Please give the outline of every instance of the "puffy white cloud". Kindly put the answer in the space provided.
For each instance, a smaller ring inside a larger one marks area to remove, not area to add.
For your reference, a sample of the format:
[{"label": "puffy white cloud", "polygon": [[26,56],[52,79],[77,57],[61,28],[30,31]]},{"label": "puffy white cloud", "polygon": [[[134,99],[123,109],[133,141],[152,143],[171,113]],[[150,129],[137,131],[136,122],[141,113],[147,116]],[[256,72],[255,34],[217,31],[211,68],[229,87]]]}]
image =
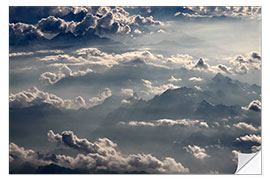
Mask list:
[{"label": "puffy white cloud", "polygon": [[193,57],[187,54],[175,54],[177,55],[173,55],[167,58],[165,62],[165,63],[169,63],[170,65],[170,63],[174,65],[174,64],[185,65],[183,66],[188,67],[192,66],[193,62],[192,64]]},{"label": "puffy white cloud", "polygon": [[240,141],[238,142],[244,141],[248,141],[257,143],[261,144],[261,136],[253,134],[249,134],[249,135],[242,136],[238,138],[236,138],[236,141]]},{"label": "puffy white cloud", "polygon": [[137,126],[149,126],[153,127],[166,126],[177,126],[192,127],[207,128],[209,127],[207,123],[203,121],[187,119],[171,120],[173,119],[158,119],[160,120],[149,121],[151,122],[141,121],[131,121],[127,123],[125,122],[119,122],[120,125]]},{"label": "puffy white cloud", "polygon": [[144,50],[140,50],[127,52],[119,54],[113,53],[109,53],[103,52],[96,48],[82,48],[73,52],[74,55],[62,54],[56,55],[46,56],[40,59],[43,62],[48,63],[54,66],[58,66],[64,64],[74,66],[93,66],[95,65],[104,66],[108,68],[112,67],[115,65],[131,63],[132,62],[152,64],[153,65],[159,60],[164,57],[159,55],[155,55],[150,52],[151,51]]},{"label": "puffy white cloud", "polygon": [[156,95],[161,94],[165,91],[169,89],[176,89],[181,87],[176,85],[169,83],[171,84],[165,84],[158,86],[153,86],[151,81],[142,79],[143,83],[144,86],[147,87],[148,91],[142,91],[149,95],[151,94]]},{"label": "puffy white cloud", "polygon": [[109,88],[105,88],[98,96],[90,98],[89,101],[91,104],[91,106],[95,106],[101,104],[104,100],[112,95],[112,93],[110,89]]},{"label": "puffy white cloud", "polygon": [[172,82],[178,82],[183,80],[180,78],[175,78],[174,76],[170,76],[172,77],[167,81]]},{"label": "puffy white cloud", "polygon": [[196,157],[194,158],[202,160],[204,159],[208,157],[209,157],[211,156],[207,154],[205,149],[195,145],[191,146],[191,145],[186,146],[188,147],[184,147],[185,150],[193,155],[193,157]]},{"label": "puffy white cloud", "polygon": [[261,102],[258,100],[254,100],[251,102],[250,103],[247,107],[242,107],[242,109],[247,110],[251,110],[260,112],[261,110]]},{"label": "puffy white cloud", "polygon": [[257,70],[261,70],[261,56],[259,52],[251,51],[253,52],[250,52],[245,55],[238,55],[234,57],[229,57],[225,59],[225,60],[229,61],[232,66],[233,64],[232,70],[230,70],[237,74],[244,74],[248,73],[251,69]]},{"label": "puffy white cloud", "polygon": [[9,99],[10,108],[11,107],[27,107],[41,104],[42,103],[46,103],[51,104],[57,107],[64,107],[65,105],[65,101],[61,98],[53,94],[49,94],[49,93],[38,90],[35,86],[34,88],[28,89],[28,91],[23,91],[16,94],[10,94]]},{"label": "puffy white cloud", "polygon": [[[84,160],[87,156],[89,163],[84,163],[84,167],[89,164],[89,167],[96,169],[100,169],[101,168],[105,170],[120,172],[121,173],[129,171],[144,171],[150,173],[188,173],[189,169],[184,167],[181,163],[176,162],[173,158],[167,157],[163,160],[160,160],[150,154],[132,154],[126,155],[116,150],[117,144],[113,142],[107,138],[99,138],[96,142],[91,142],[86,139],[81,139],[76,136],[72,131],[65,131],[60,134],[55,134],[51,129],[48,133],[48,137],[51,142],[54,142],[76,150],[85,152],[87,155],[79,154],[78,153],[77,157],[80,155]],[[70,161],[59,161],[62,162],[67,162],[69,165],[75,159],[70,159]],[[67,156],[61,156],[65,159],[67,159]]]},{"label": "puffy white cloud", "polygon": [[199,77],[192,77],[187,80],[195,82],[199,82],[203,81],[203,78]]},{"label": "puffy white cloud", "polygon": [[260,130],[260,128],[255,128],[253,125],[245,123],[246,122],[240,122],[236,124],[233,124],[234,127],[245,130],[252,131],[256,132]]},{"label": "puffy white cloud", "polygon": [[28,91],[23,91],[16,94],[10,94],[9,99],[9,103],[10,107],[21,108],[39,105],[43,103],[51,104],[52,105],[58,108],[76,109],[85,106],[83,98],[79,96],[73,101],[69,99],[62,99],[62,98],[50,93],[46,92],[40,90],[35,87],[32,88],[27,90]]},{"label": "puffy white cloud", "polygon": [[92,72],[93,72],[92,69],[86,68],[88,69],[84,70],[72,71],[68,66],[64,64],[63,66],[62,64],[57,73],[47,72],[41,74],[39,79],[47,84],[51,84],[51,85],[56,83],[62,79],[71,76],[76,77],[81,76],[85,76],[87,73]]},{"label": "puffy white cloud", "polygon": [[121,93],[129,96],[133,96],[134,95],[134,91],[131,89],[125,88],[127,89],[123,88],[121,89]]},{"label": "puffy white cloud", "polygon": [[136,34],[142,34],[142,33],[139,29],[135,29],[134,32]]}]

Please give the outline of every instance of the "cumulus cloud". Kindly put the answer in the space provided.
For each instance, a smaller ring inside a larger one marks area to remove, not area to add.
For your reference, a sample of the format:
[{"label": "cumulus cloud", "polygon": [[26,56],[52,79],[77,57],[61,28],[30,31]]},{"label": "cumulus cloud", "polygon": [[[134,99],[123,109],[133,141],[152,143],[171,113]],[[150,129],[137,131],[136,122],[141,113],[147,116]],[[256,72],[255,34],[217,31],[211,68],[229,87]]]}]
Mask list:
[{"label": "cumulus cloud", "polygon": [[158,119],[160,120],[149,121],[151,122],[141,121],[131,121],[127,123],[125,122],[119,122],[120,125],[137,126],[149,126],[153,127],[166,126],[177,126],[192,127],[207,128],[209,127],[207,123],[203,121],[187,119],[171,120],[173,119]]},{"label": "cumulus cloud", "polygon": [[72,22],[67,22],[60,18],[57,18],[53,16],[50,16],[46,18],[43,18],[38,22],[37,27],[41,32],[46,33],[65,33],[69,31],[69,27]]},{"label": "cumulus cloud", "polygon": [[[56,7],[52,8],[49,8],[51,15],[38,21],[37,25],[31,25],[23,24],[25,30],[22,31],[20,27],[16,37],[30,35],[38,35],[37,32],[39,31],[43,33],[55,34],[62,33],[71,33],[76,36],[80,35],[86,35],[87,33],[94,34],[102,36],[113,34],[125,34],[142,32],[142,30],[151,25],[163,25],[163,23],[159,21],[154,20],[152,16],[148,17],[144,17],[140,15],[130,15],[124,8],[120,7],[116,7],[112,8],[108,7],[99,7],[96,11],[95,8],[79,7]],[[79,13],[82,12],[85,14],[82,20],[77,23],[75,19],[67,21],[63,19],[64,14],[66,15],[70,13],[77,14]],[[15,23],[17,24],[11,24],[10,27],[11,33],[16,31],[16,27],[13,26],[22,26],[22,24]],[[12,36],[16,35],[13,33]],[[54,17],[57,15],[59,17]]]},{"label": "cumulus cloud", "polygon": [[236,124],[233,124],[233,126],[239,129],[241,129],[247,131],[251,131],[256,132],[260,130],[260,128],[255,128],[253,125],[245,123],[246,122],[240,122]]},{"label": "cumulus cloud", "polygon": [[142,91],[149,95],[150,94],[156,95],[161,94],[165,91],[169,89],[176,89],[181,87],[176,85],[169,83],[171,84],[165,84],[158,86],[154,86],[151,81],[142,79],[143,83],[144,86],[147,87],[148,91]]},{"label": "cumulus cloud", "polygon": [[109,88],[105,88],[98,96],[90,98],[89,101],[91,104],[91,106],[95,106],[101,104],[104,100],[112,95],[112,93],[110,89]]},{"label": "cumulus cloud", "polygon": [[191,146],[191,145],[186,146],[188,147],[184,147],[185,150],[193,155],[193,157],[196,157],[194,158],[202,160],[204,159],[208,157],[209,157],[211,156],[207,154],[205,149],[195,145]]},{"label": "cumulus cloud", "polygon": [[19,23],[10,23],[9,26],[9,30],[10,44],[15,45],[28,42],[31,41],[41,39],[39,38],[43,37],[42,35],[37,29],[34,25],[27,24],[18,22]]},{"label": "cumulus cloud", "polygon": [[233,65],[232,71],[236,74],[244,74],[248,73],[251,69],[257,70],[261,70],[261,56],[259,52],[255,52],[254,51],[250,52],[245,55],[238,55],[234,57],[229,57],[225,59],[230,62],[231,65]]},{"label": "cumulus cloud", "polygon": [[92,69],[86,68],[88,69],[84,70],[73,71],[65,64],[60,67],[57,73],[47,72],[41,74],[39,79],[47,84],[48,84],[52,85],[56,83],[62,79],[71,76],[76,77],[81,76],[85,76],[87,73],[92,72],[93,72]]},{"label": "cumulus cloud", "polygon": [[73,101],[69,99],[62,99],[62,98],[50,93],[46,92],[40,90],[35,87],[32,88],[27,90],[28,91],[23,91],[16,94],[10,94],[9,99],[9,103],[10,107],[19,108],[23,108],[27,107],[41,105],[39,104],[45,103],[50,104],[58,108],[76,109],[77,108],[85,106],[83,98],[79,96]]},{"label": "cumulus cloud", "polygon": [[[90,167],[96,169],[102,169],[106,170],[119,172],[121,173],[131,171],[144,171],[148,173],[188,173],[189,169],[184,167],[181,163],[176,162],[173,158],[167,157],[163,160],[160,160],[150,154],[132,154],[126,155],[117,150],[117,144],[113,142],[107,138],[99,138],[96,142],[91,142],[84,138],[82,139],[78,137],[71,131],[64,131],[60,134],[54,133],[51,129],[48,133],[48,137],[50,141],[77,150],[87,154],[77,154],[83,158],[80,158],[89,160],[84,163],[85,167]],[[69,161],[67,161],[68,164],[73,164]],[[66,165],[61,164],[62,166]],[[70,160],[73,161],[73,159]]]},{"label": "cumulus cloud", "polygon": [[199,77],[192,77],[187,80],[195,82],[199,82],[203,81],[203,78]]},{"label": "cumulus cloud", "polygon": [[183,80],[180,78],[175,78],[174,76],[170,76],[172,77],[167,81],[172,82],[178,82]]},{"label": "cumulus cloud", "polygon": [[251,102],[250,103],[247,107],[242,107],[242,109],[247,110],[251,110],[259,112],[261,111],[261,102],[258,100],[254,100]]},{"label": "cumulus cloud", "polygon": [[242,136],[238,138],[236,138],[236,141],[243,142],[241,141],[246,141],[253,142],[261,144],[261,136],[253,134],[249,134],[249,135]]},{"label": "cumulus cloud", "polygon": [[230,74],[232,74],[232,72],[231,68],[230,68],[225,65],[221,64],[220,63],[217,67],[224,72]]},{"label": "cumulus cloud", "polygon": [[177,55],[173,55],[167,58],[165,62],[166,63],[168,63],[174,65],[176,64],[183,65],[186,67],[188,67],[192,66],[193,62],[192,64],[193,57],[187,54],[175,54]]},{"label": "cumulus cloud", "polygon": [[125,88],[127,89],[123,88],[121,89],[121,93],[125,95],[132,96],[134,95],[134,91],[131,89]]}]

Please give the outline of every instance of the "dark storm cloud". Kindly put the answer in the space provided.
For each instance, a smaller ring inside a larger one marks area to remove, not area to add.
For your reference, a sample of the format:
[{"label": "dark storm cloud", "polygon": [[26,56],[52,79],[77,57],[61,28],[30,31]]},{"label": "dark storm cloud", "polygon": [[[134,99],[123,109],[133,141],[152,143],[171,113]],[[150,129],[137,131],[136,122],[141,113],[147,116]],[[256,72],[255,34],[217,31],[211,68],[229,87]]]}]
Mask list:
[{"label": "dark storm cloud", "polygon": [[70,7],[53,7],[50,11],[55,13],[51,14],[57,14],[57,12],[66,14],[77,11],[85,13],[81,21],[77,22],[71,19],[67,20],[53,15],[48,16],[41,19],[36,23],[38,25],[28,24],[24,24],[19,22],[10,24],[10,39],[20,41],[28,41],[33,39],[37,39],[37,37],[45,35],[37,31],[38,30],[44,33],[56,34],[57,33],[67,34],[70,33],[75,36],[81,36],[94,37],[94,35],[101,35],[99,36],[114,34],[128,34],[136,29],[145,29],[144,25],[145,26],[154,25],[162,25],[163,23],[159,21],[155,21],[152,17],[144,17],[140,15],[134,15],[130,16],[128,12],[121,7],[109,8],[111,7],[100,7],[96,10],[87,11],[90,10],[82,7],[80,8],[75,8],[75,10]]},{"label": "dark storm cloud", "polygon": [[9,37],[10,37],[9,41],[10,45],[22,45],[26,43],[29,43],[29,41],[35,42],[39,40],[43,40],[44,39],[40,32],[37,30],[36,26],[28,24],[20,23],[20,22],[15,24],[13,23],[9,24]]},{"label": "dark storm cloud", "polygon": [[53,17],[55,16],[50,16],[46,18],[43,18],[39,21],[37,25],[37,30],[38,28],[41,32],[48,33],[60,33],[64,32],[64,33],[68,31],[68,28],[71,23],[72,25],[72,22],[68,23],[64,21],[65,20],[58,18]]}]

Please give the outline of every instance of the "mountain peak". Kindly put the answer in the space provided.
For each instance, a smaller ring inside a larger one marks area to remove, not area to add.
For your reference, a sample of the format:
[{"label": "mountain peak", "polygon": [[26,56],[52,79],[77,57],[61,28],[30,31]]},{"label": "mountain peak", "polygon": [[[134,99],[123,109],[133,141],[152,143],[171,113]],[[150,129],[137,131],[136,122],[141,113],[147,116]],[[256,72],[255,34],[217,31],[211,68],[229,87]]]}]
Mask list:
[{"label": "mountain peak", "polygon": [[222,81],[226,80],[227,81],[231,81],[232,79],[223,75],[219,72],[219,73],[216,74],[212,79],[212,80],[217,81]]}]

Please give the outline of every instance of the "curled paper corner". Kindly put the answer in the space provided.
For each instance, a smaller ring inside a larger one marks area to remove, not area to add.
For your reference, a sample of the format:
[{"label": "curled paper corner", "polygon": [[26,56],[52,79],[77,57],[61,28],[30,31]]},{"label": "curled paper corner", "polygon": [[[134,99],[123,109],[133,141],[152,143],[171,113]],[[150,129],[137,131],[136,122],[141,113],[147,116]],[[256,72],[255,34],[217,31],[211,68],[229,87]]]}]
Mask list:
[{"label": "curled paper corner", "polygon": [[262,174],[261,161],[261,150],[255,153],[238,153],[238,162],[237,169],[235,172],[235,174],[251,174],[260,175]]}]

